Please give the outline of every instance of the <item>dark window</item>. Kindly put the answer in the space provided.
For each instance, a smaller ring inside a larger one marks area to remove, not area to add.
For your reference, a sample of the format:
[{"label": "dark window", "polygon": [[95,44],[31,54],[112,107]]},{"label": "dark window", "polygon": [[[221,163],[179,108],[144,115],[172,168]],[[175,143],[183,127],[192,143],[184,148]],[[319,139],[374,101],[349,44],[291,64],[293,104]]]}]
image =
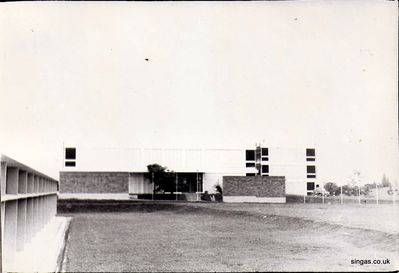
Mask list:
[{"label": "dark window", "polygon": [[268,161],[268,157],[262,157],[262,161]]},{"label": "dark window", "polygon": [[306,151],[306,156],[313,156],[314,158],[315,154],[315,149],[313,149],[307,148]]},{"label": "dark window", "polygon": [[307,190],[311,190],[311,191],[315,189],[315,183],[313,182],[308,182],[307,185]]},{"label": "dark window", "polygon": [[308,173],[307,178],[316,178],[316,175],[309,175]]},{"label": "dark window", "polygon": [[76,159],[76,148],[65,148],[65,159]]},{"label": "dark window", "polygon": [[255,176],[255,174],[253,173],[246,173],[246,176]]},{"label": "dark window", "polygon": [[66,161],[65,164],[66,167],[72,167],[76,166],[76,162],[74,161]]},{"label": "dark window", "polygon": [[314,166],[307,166],[307,173],[316,173],[316,167]]},{"label": "dark window", "polygon": [[315,158],[306,158],[306,161],[315,161]]},{"label": "dark window", "polygon": [[312,192],[307,192],[307,196],[311,196],[312,194]]},{"label": "dark window", "polygon": [[253,150],[246,150],[246,159],[247,161],[250,160],[252,161],[255,160],[255,151]]},{"label": "dark window", "polygon": [[264,176],[269,177],[269,175],[262,174],[264,175],[261,176]]},{"label": "dark window", "polygon": [[262,173],[269,173],[269,165],[262,165]]},{"label": "dark window", "polygon": [[268,156],[268,148],[262,148],[262,156]]},{"label": "dark window", "polygon": [[246,167],[255,167],[255,163],[246,163]]},{"label": "dark window", "polygon": [[317,183],[316,188],[319,188],[319,185]]}]

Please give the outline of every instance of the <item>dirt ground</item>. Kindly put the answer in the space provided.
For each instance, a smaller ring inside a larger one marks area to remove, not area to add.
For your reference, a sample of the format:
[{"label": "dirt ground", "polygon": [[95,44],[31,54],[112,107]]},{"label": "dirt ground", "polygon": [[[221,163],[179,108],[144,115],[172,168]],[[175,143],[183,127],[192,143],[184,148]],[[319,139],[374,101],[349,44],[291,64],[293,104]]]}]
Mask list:
[{"label": "dirt ground", "polygon": [[[114,272],[129,271],[243,271],[370,271],[393,270],[398,268],[398,232],[391,233],[378,230],[346,226],[333,221],[322,221],[318,218],[328,218],[330,213],[317,214],[318,207],[307,206],[307,212],[301,212],[305,205],[292,208],[272,205],[234,204],[183,204],[166,210],[99,213],[78,213],[70,214],[73,218],[66,249],[63,271],[69,272],[90,271]],[[389,259],[391,264],[379,264],[363,265],[350,263],[355,259],[364,260]],[[356,215],[357,207],[351,207],[348,211],[355,210]],[[304,217],[313,213],[316,217]]]}]

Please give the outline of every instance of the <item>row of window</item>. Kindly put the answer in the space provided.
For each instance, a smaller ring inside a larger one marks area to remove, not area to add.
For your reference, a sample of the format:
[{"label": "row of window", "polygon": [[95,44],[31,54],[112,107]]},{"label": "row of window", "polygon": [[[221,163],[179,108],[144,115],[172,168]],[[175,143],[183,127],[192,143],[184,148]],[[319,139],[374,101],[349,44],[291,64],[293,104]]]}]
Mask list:
[{"label": "row of window", "polygon": [[[311,148],[307,148],[306,151],[307,162],[308,161],[315,161],[315,149]],[[256,159],[256,150],[246,150],[246,161],[255,161]],[[269,156],[269,152],[268,148],[261,148],[261,152],[260,154],[262,157],[262,159]]]},{"label": "row of window", "polygon": [[246,150],[246,161],[255,161],[257,157],[261,157],[263,161],[267,161],[268,159],[269,151],[268,153],[268,148],[260,148],[256,150]]}]

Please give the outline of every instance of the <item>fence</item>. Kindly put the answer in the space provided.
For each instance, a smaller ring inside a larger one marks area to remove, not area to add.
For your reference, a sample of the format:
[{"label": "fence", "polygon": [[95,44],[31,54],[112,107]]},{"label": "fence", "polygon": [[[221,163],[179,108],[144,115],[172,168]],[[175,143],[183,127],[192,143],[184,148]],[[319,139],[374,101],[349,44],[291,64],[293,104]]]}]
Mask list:
[{"label": "fence", "polygon": [[13,263],[17,252],[23,250],[24,248],[41,229],[45,224],[49,222],[56,213],[57,195],[59,182],[47,176],[6,156],[1,155],[1,173],[0,177],[1,183],[1,218],[2,258],[3,264],[2,269],[8,265]]},{"label": "fence", "polygon": [[399,195],[398,197],[393,196],[389,199],[380,199],[377,197],[364,195],[356,196],[338,195],[340,196],[311,196],[297,195],[287,194],[286,199],[286,203],[314,203],[337,204],[394,204],[392,205],[398,204]]}]

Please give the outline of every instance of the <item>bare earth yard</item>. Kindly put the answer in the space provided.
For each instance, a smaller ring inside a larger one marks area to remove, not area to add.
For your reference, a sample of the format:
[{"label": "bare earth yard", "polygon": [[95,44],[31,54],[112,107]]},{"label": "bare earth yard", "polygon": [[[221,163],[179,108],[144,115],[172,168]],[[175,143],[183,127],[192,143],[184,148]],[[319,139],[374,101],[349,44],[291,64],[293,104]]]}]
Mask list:
[{"label": "bare earth yard", "polygon": [[[283,271],[366,271],[394,270],[398,268],[398,232],[393,228],[384,229],[372,224],[370,229],[363,225],[366,221],[370,223],[375,221],[375,215],[396,215],[398,207],[373,207],[369,210],[355,206],[345,208],[325,205],[307,205],[223,204],[195,204],[183,203],[165,210],[95,213],[79,213],[69,214],[73,219],[67,244],[63,270],[68,272],[91,271],[113,272],[124,271]],[[351,264],[351,259],[390,259],[390,264],[370,265]],[[356,224],[347,225],[350,216]],[[398,219],[384,219],[387,224]]]}]

